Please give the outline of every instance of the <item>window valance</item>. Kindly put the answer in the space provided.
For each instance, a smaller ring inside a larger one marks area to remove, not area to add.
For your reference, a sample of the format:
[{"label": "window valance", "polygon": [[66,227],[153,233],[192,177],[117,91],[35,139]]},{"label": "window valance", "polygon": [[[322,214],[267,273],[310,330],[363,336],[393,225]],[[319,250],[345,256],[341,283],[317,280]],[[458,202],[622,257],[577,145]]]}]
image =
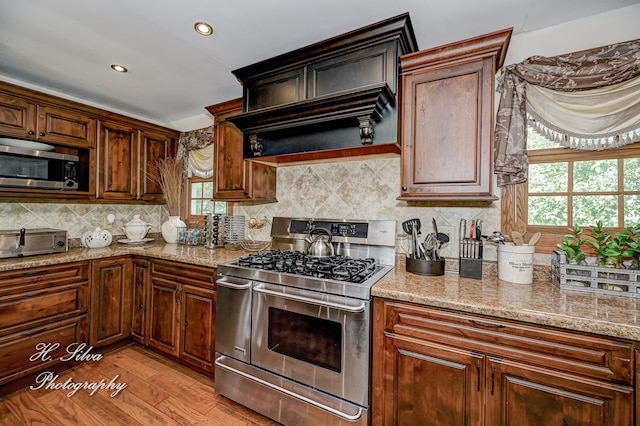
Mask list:
[{"label": "window valance", "polygon": [[[601,109],[592,108],[593,117],[600,115],[599,123],[591,127],[595,134],[579,126],[581,119],[568,119],[569,114],[574,117],[581,115],[580,107],[573,107],[573,113],[567,113],[566,109],[556,118],[546,109],[555,103],[556,112],[562,110],[561,106],[568,98],[551,92],[575,93],[574,98],[584,96],[582,91],[616,85],[640,76],[640,40],[626,42],[553,57],[533,56],[520,63],[507,66],[499,86],[501,92],[494,137],[495,172],[498,176],[498,185],[503,186],[523,182],[527,179],[528,163],[526,148],[528,94],[530,91],[529,116],[538,122],[536,129],[562,139],[567,136],[566,146],[573,144],[584,149],[603,149],[614,146],[606,142],[610,138],[626,141],[636,136],[637,124],[633,124],[633,117],[624,117],[629,114],[637,114],[637,82],[594,92],[586,96],[603,96],[610,101],[617,95],[602,95],[609,91],[623,90],[631,93],[626,112],[620,112],[620,106],[601,104]],[[614,109],[618,109],[617,124],[611,125],[601,114],[614,113]],[[587,135],[591,136],[588,143],[580,142]],[[533,107],[530,102],[539,103]],[[594,143],[596,139],[602,140]]]},{"label": "window valance", "polygon": [[177,158],[183,158],[187,157],[186,163],[189,170],[193,175],[205,178],[213,176],[213,160],[214,152],[213,148],[214,134],[214,125],[208,127],[187,132],[180,133]]}]

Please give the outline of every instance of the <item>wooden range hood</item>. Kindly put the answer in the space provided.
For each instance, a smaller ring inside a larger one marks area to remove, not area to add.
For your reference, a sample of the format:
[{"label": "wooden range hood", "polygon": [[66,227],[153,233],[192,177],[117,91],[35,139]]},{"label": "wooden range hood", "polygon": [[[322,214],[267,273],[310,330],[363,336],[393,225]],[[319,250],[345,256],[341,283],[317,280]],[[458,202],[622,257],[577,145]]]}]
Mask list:
[{"label": "wooden range hood", "polygon": [[313,161],[359,156],[387,154],[399,155],[397,97],[399,93],[399,57],[418,50],[410,18],[406,13],[294,51],[233,71],[243,86],[243,113],[227,118],[244,132],[244,159],[273,164]]}]

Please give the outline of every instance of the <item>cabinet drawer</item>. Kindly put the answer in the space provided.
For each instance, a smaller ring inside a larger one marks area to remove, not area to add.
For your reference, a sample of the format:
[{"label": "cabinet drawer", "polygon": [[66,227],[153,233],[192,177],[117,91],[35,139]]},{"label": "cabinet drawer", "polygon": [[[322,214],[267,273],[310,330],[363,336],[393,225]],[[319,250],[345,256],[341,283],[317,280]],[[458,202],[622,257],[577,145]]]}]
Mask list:
[{"label": "cabinet drawer", "polygon": [[[72,343],[80,343],[86,341],[87,320],[85,315],[60,321],[22,333],[17,333],[0,338],[0,359],[2,359],[2,368],[0,372],[0,385],[30,374],[61,362],[60,358],[67,354],[66,347]],[[31,362],[30,358],[37,353],[36,345],[40,343],[58,343],[59,347],[50,353],[46,360],[38,359]]]},{"label": "cabinet drawer", "polygon": [[215,289],[215,269],[212,267],[204,267],[182,263],[153,260],[151,268],[151,275],[157,277],[161,277],[169,280],[173,282],[177,282],[185,284],[190,284],[201,287]]},{"label": "cabinet drawer", "polygon": [[88,299],[89,289],[87,280],[82,282],[56,286],[52,288],[37,290],[31,292],[0,296],[0,335],[10,334],[21,330],[38,326],[44,323],[86,313],[88,308]]},{"label": "cabinet drawer", "polygon": [[384,318],[385,332],[440,343],[483,353],[501,358],[516,360],[524,363],[595,378],[629,384],[633,383],[633,343],[594,335],[588,335],[497,319],[397,302],[385,301]]},{"label": "cabinet drawer", "polygon": [[88,262],[82,262],[78,263],[69,263],[6,271],[0,272],[0,296],[11,294],[30,292],[36,290],[49,288],[55,285],[61,285],[75,283],[88,280]]}]

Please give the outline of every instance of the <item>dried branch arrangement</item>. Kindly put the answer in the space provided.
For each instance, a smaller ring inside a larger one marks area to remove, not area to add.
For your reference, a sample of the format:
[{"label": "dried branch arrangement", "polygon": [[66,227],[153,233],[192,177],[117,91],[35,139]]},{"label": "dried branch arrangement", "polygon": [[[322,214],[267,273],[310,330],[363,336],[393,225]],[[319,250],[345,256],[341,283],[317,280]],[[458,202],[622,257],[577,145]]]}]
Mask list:
[{"label": "dried branch arrangement", "polygon": [[184,160],[169,156],[159,160],[151,172],[151,177],[158,185],[162,190],[166,205],[170,216],[179,216],[182,198],[182,193],[186,180],[186,175],[184,172]]}]

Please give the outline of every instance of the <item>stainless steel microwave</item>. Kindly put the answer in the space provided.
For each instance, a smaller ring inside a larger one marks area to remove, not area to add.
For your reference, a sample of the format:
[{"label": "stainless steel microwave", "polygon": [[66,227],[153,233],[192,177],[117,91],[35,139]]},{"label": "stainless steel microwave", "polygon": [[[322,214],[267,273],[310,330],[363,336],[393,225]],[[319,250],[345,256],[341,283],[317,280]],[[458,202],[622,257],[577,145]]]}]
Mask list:
[{"label": "stainless steel microwave", "polygon": [[74,190],[78,188],[78,169],[79,157],[72,155],[0,145],[0,186],[68,190]]}]

